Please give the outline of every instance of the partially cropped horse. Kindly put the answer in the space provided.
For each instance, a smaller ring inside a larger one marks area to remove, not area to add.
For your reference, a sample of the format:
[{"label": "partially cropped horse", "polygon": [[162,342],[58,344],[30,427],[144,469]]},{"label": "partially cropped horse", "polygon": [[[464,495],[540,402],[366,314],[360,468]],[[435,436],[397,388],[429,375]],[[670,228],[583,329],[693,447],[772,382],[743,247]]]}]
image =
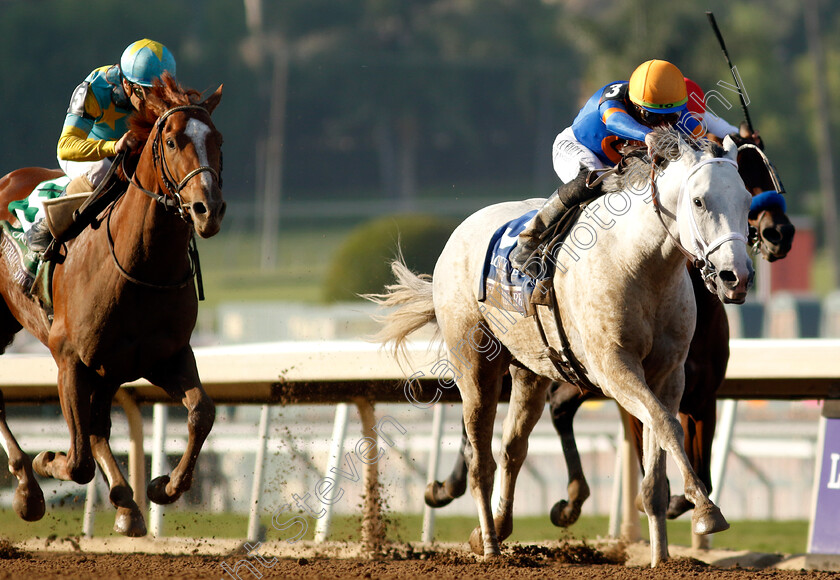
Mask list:
[{"label": "partially cropped horse", "polygon": [[[686,385],[680,407],[680,418],[685,434],[685,451],[695,471],[708,490],[712,490],[711,471],[711,452],[716,424],[716,394],[724,380],[729,357],[729,328],[726,312],[719,300],[707,292],[698,271],[690,268],[697,309],[697,324],[685,364]],[[782,187],[773,167],[762,151],[744,139],[739,139],[738,171],[753,198],[749,219],[751,247],[769,262],[784,258],[791,248],[795,230],[785,212],[785,203],[776,190]],[[599,393],[581,389],[569,383],[560,382],[550,385],[548,398],[552,421],[560,437],[568,472],[568,499],[559,500],[550,510],[550,519],[556,526],[567,527],[575,523],[590,492],[582,467],[574,436],[573,419],[580,405]],[[460,448],[453,470],[445,480],[431,482],[426,490],[425,501],[431,507],[442,507],[464,494],[467,486],[467,463],[471,450],[464,431]],[[672,519],[678,517],[694,506],[683,495],[673,495],[666,516]],[[632,416],[630,422],[638,459],[642,461],[642,425]]]},{"label": "partially cropped horse", "polygon": [[[221,189],[221,136],[210,117],[221,98],[222,86],[204,101],[196,91],[182,89],[166,74],[162,82],[150,89],[141,109],[131,118],[131,129],[144,143],[126,192],[103,211],[92,226],[67,243],[65,259],[55,266],[52,282],[52,317],[12,279],[16,265],[0,257],[0,342],[4,349],[23,326],[48,347],[58,367],[58,395],[71,437],[68,453],[41,452],[33,462],[22,450],[7,426],[3,400],[0,396],[0,427],[11,470],[18,480],[13,507],[23,520],[39,520],[45,512],[44,497],[33,474],[85,484],[95,476],[96,463],[109,483],[111,503],[118,509],[114,530],[129,536],[145,536],[147,526],[109,446],[111,399],[122,384],[144,377],[187,407],[189,438],[183,457],[173,472],[150,481],[146,495],[157,504],[169,504],[190,488],[198,454],[214,422],[215,406],[202,388],[189,340],[198,315],[194,269],[189,248],[195,234],[205,238],[218,233],[226,208]],[[9,202],[24,198],[38,182],[61,174],[53,170],[31,168],[18,170],[0,179],[0,219],[13,219],[5,210]]]},{"label": "partially cropped horse", "polygon": [[[480,525],[470,537],[473,550],[488,557],[500,554],[499,541],[511,534],[514,483],[527,451],[527,439],[543,408],[550,380],[580,380],[593,384],[644,424],[645,474],[642,489],[644,507],[649,517],[652,566],[668,558],[665,516],[668,500],[665,466],[666,451],[675,461],[683,478],[686,496],[694,503],[693,526],[694,533],[707,534],[728,529],[728,524],[692,469],[684,451],[682,429],[676,416],[684,385],[683,366],[695,325],[696,310],[689,277],[684,265],[687,254],[703,264],[705,286],[726,302],[743,303],[754,274],[746,245],[749,196],[736,170],[734,142],[727,139],[725,149],[696,150],[677,138],[678,153],[641,189],[625,179],[608,180],[603,186],[615,209],[597,232],[597,239],[562,268],[558,268],[547,286],[554,315],[547,318],[540,305],[535,316],[513,318],[517,311],[498,299],[479,303],[475,293],[476,279],[483,270],[489,241],[505,224],[540,206],[541,200],[497,204],[472,215],[455,230],[439,258],[431,281],[415,276],[399,263],[393,265],[399,281],[377,300],[385,306],[395,306],[378,337],[399,351],[410,333],[429,323],[437,323],[454,359],[449,361],[461,393],[466,434],[473,451],[469,466],[469,484],[478,509]],[[518,362],[512,375],[511,400],[503,436],[501,501],[494,520],[490,504],[495,465],[491,449],[493,425],[503,376],[513,360]],[[654,135],[660,146],[675,134],[659,130]],[[640,161],[629,163],[626,176],[637,171]]]}]

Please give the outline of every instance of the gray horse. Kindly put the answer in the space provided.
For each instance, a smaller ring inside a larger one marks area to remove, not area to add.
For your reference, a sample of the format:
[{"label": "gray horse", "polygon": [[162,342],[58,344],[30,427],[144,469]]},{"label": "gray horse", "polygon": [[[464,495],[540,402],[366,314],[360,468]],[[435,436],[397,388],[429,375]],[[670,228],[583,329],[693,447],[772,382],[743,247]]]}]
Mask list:
[{"label": "gray horse", "polygon": [[[489,558],[500,554],[499,542],[511,534],[515,480],[527,453],[528,437],[544,407],[550,381],[589,381],[643,423],[645,472],[641,496],[649,519],[652,567],[668,558],[665,516],[669,500],[666,472],[666,452],[675,460],[684,481],[685,496],[694,504],[693,531],[698,534],[716,533],[730,527],[690,465],[682,445],[683,430],[676,416],[685,381],[683,366],[695,325],[696,310],[691,283],[685,265],[687,255],[702,269],[706,287],[724,302],[743,303],[754,274],[746,244],[747,220],[750,198],[736,169],[736,145],[727,139],[722,148],[709,144],[701,149],[668,131],[656,131],[657,149],[668,152],[668,160],[655,167],[640,159],[629,161],[623,171],[604,181],[604,196],[591,204],[563,244],[553,246],[548,253],[555,266],[552,278],[532,291],[550,306],[534,306],[535,312],[504,298],[498,285],[480,302],[476,282],[484,269],[489,241],[505,224],[537,208],[544,200],[501,203],[484,209],[467,218],[452,234],[438,261],[432,278],[414,275],[398,260],[392,266],[398,281],[384,294],[368,298],[394,310],[387,315],[377,339],[402,353],[408,335],[429,323],[438,325],[450,354],[446,365],[456,379],[463,403],[463,418],[474,453],[469,466],[470,489],[477,506],[480,524],[469,537],[472,550]],[[500,502],[494,519],[490,504],[495,466],[490,446],[503,373],[514,363],[509,411],[504,424]]]}]

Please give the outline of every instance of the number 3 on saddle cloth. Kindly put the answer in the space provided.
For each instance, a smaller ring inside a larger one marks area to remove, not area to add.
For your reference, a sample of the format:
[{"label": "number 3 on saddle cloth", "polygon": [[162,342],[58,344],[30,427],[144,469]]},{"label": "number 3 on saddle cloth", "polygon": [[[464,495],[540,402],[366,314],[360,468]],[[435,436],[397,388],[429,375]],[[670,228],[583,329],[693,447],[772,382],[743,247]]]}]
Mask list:
[{"label": "number 3 on saddle cloth", "polygon": [[518,240],[518,236],[537,212],[533,210],[500,226],[490,239],[476,295],[479,302],[487,301],[497,308],[504,310],[517,311],[524,316],[534,315],[536,303],[553,307],[550,301],[552,280],[555,268],[554,260],[546,258],[542,249],[546,248],[549,253],[562,241],[575,223],[581,212],[578,206],[567,211],[558,222],[549,226],[541,236],[542,242],[539,249],[528,261],[540,260],[542,264],[540,279],[536,279],[512,267],[509,257]]},{"label": "number 3 on saddle cloth", "polygon": [[19,225],[13,225],[6,221],[0,221],[3,235],[0,241],[0,250],[10,267],[15,281],[28,292],[38,299],[42,306],[48,311],[52,310],[50,283],[54,262],[42,260],[39,254],[31,251],[28,247],[25,232],[33,223],[45,217],[44,206],[61,195],[70,181],[69,177],[63,176],[58,178],[40,183],[27,198],[9,203],[9,210],[18,220]]}]

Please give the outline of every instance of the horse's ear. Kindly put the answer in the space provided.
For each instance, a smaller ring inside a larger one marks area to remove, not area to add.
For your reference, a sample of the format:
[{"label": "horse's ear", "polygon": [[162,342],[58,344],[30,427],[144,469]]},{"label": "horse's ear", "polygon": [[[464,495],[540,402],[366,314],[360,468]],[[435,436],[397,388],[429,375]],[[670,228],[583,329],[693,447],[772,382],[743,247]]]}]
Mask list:
[{"label": "horse's ear", "polygon": [[219,103],[221,99],[222,95],[223,85],[220,85],[217,90],[204,101],[201,105],[206,108],[209,113],[212,113]]},{"label": "horse's ear", "polygon": [[728,134],[723,141],[723,147],[727,157],[732,160],[737,162],[738,146],[732,138]]}]

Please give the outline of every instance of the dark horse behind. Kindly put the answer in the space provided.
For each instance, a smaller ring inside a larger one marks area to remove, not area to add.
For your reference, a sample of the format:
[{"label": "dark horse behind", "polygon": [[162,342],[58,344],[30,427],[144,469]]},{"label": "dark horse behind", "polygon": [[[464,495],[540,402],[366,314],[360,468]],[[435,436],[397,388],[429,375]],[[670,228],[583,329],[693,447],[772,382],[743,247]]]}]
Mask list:
[{"label": "dark horse behind", "polygon": [[[711,472],[711,451],[716,424],[716,393],[724,379],[729,357],[729,327],[725,309],[720,301],[705,290],[699,271],[689,268],[697,306],[697,324],[685,364],[685,387],[680,406],[680,419],[685,434],[684,447],[693,468],[708,490],[712,491]],[[754,197],[762,195],[777,203],[765,203],[749,212],[750,241],[754,250],[769,262],[784,258],[790,250],[795,231],[778,196],[767,195],[777,188],[778,179],[763,152],[743,139],[736,139],[739,145],[739,172],[747,188]],[[550,512],[551,522],[565,528],[577,522],[583,504],[591,493],[584,475],[573,429],[573,418],[583,402],[600,394],[580,389],[568,383],[553,383],[549,390],[548,398],[552,421],[560,438],[568,472],[568,498],[555,503]],[[443,481],[434,481],[426,488],[425,501],[431,507],[443,507],[466,492],[467,468],[471,451],[465,435],[452,473]],[[694,507],[683,495],[673,495],[667,512],[668,518],[675,518]],[[642,428],[639,420],[629,417],[638,459],[641,459]]]},{"label": "dark horse behind", "polygon": [[[5,407],[0,393],[0,425],[11,471],[19,481],[14,498],[14,509],[23,520],[39,520],[45,512],[44,496],[33,474],[85,484],[94,477],[97,463],[110,486],[109,500],[118,509],[114,530],[129,537],[146,535],[145,520],[109,446],[111,401],[122,384],[143,377],[188,408],[189,439],[182,458],[170,475],[162,475],[149,483],[147,497],[156,504],[169,504],[190,488],[198,455],[215,419],[215,406],[203,389],[189,342],[196,320],[198,303],[190,247],[194,234],[207,239],[219,231],[226,207],[221,190],[221,137],[210,117],[222,97],[222,86],[203,101],[199,92],[183,89],[167,74],[148,91],[146,100],[130,121],[131,129],[145,145],[134,160],[137,166],[124,194],[106,207],[78,237],[68,242],[63,263],[56,264],[52,280],[53,317],[49,317],[34,298],[13,280],[15,265],[0,257],[0,344],[4,349],[23,326],[48,347],[58,367],[58,395],[71,438],[68,453],[42,452],[32,461],[21,449],[7,425]],[[62,175],[55,170],[28,168],[15,171],[0,179],[0,219],[13,220],[6,209],[9,202],[26,197],[37,183]]]}]

